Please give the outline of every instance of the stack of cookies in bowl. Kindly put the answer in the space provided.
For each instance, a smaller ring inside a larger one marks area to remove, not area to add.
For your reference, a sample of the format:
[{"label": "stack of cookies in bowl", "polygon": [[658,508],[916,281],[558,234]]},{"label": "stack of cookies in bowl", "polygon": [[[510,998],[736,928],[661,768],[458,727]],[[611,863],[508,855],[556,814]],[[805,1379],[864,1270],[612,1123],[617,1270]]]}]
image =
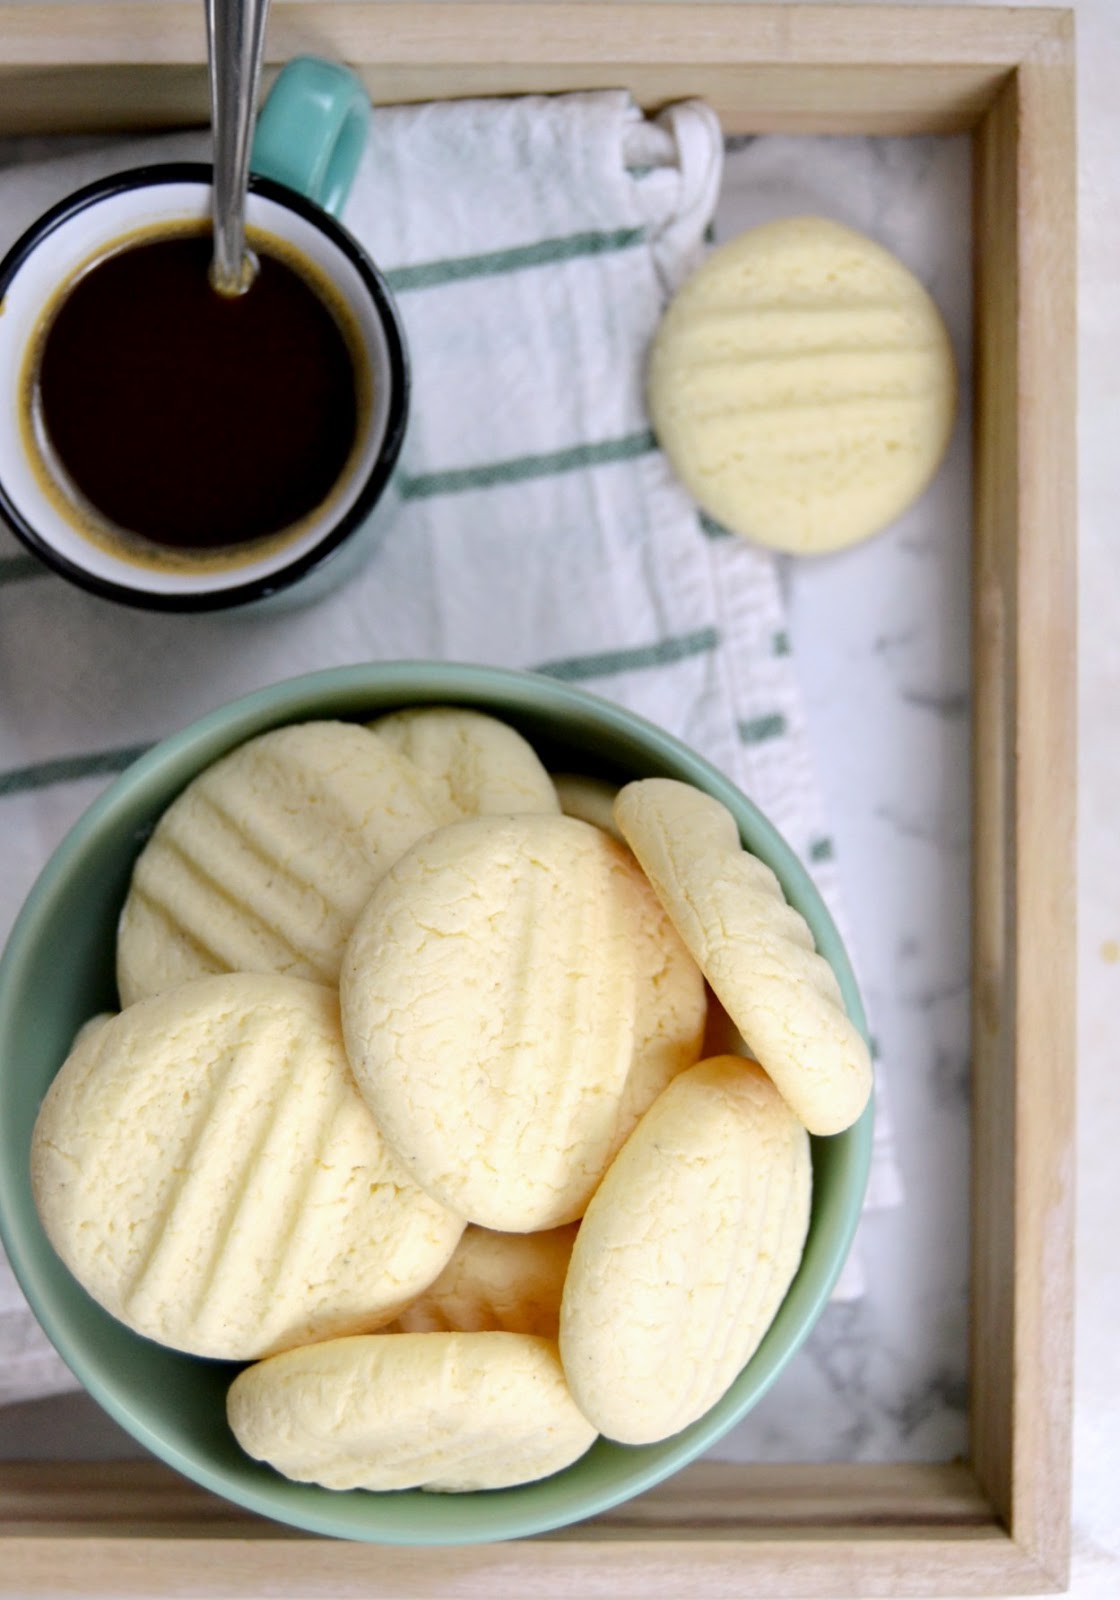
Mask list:
[{"label": "stack of cookies in bowl", "polygon": [[86,1025],[46,1094],[33,1131],[30,1179],[51,1245],[86,1291],[127,1328],[176,1351],[242,1366],[227,1387],[227,1420],[242,1450],[288,1478],[328,1489],[470,1491],[533,1483],[569,1468],[600,1438],[631,1447],[671,1439],[716,1407],[761,1343],[798,1272],[813,1210],[812,1150],[862,1117],[872,1083],[866,1048],[808,926],[720,800],[685,781],[660,775],[617,784],[563,772],[505,719],[463,705],[424,705],[363,721],[308,717],[251,737],[203,768],[166,808],[137,856],[120,910],[115,955],[121,1010]]}]

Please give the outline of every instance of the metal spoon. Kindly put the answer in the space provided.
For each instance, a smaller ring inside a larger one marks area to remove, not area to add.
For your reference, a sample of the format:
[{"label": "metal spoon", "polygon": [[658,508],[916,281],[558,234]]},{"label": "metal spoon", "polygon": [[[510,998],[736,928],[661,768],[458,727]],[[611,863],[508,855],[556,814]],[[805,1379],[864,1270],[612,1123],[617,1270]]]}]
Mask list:
[{"label": "metal spoon", "polygon": [[245,216],[251,134],[260,78],[269,0],[206,0],[210,89],[214,154],[213,208],[214,254],[210,272],[211,282],[220,293],[233,296],[247,291],[256,275],[257,262],[245,246]]}]

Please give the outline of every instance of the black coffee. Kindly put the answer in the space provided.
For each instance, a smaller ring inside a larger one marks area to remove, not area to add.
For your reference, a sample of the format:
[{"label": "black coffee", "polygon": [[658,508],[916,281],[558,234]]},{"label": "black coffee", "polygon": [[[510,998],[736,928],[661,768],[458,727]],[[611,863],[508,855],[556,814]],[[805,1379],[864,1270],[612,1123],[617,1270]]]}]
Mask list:
[{"label": "black coffee", "polygon": [[149,237],[95,262],[66,294],[45,331],[37,373],[38,422],[52,453],[82,498],[115,527],[174,550],[212,550],[261,538],[289,527],[319,506],[337,482],[357,439],[360,397],[350,345],[339,321],[314,286],[290,261],[253,239],[261,268],[250,290],[238,297],[222,297],[208,283],[213,241],[207,231]]}]

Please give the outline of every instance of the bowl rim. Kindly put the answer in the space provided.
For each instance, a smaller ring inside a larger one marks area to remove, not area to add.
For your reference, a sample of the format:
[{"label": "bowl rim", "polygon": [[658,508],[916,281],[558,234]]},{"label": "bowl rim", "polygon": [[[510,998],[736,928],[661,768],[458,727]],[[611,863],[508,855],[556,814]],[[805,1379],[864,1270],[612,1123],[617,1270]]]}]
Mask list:
[{"label": "bowl rim", "polygon": [[[0,1044],[18,998],[20,984],[53,901],[97,844],[102,828],[146,791],[164,787],[173,775],[178,789],[227,750],[272,727],[317,718],[348,720],[360,715],[363,695],[380,700],[366,715],[381,714],[399,690],[399,704],[463,704],[497,715],[591,719],[598,731],[639,749],[647,764],[659,761],[729,806],[743,837],[774,868],[788,897],[807,918],[819,949],[837,975],[849,1015],[865,1038],[868,1034],[855,978],[838,930],[806,867],[757,806],[707,759],[644,717],[575,685],[531,672],[472,664],[405,660],[331,668],[284,679],[222,704],[160,741],[133,762],[79,817],[50,856],[19,911],[0,961]],[[75,1376],[109,1415],[152,1453],[198,1484],[250,1511],[308,1532],[388,1544],[437,1546],[489,1542],[545,1532],[608,1510],[658,1483],[703,1453],[741,1419],[767,1391],[814,1327],[845,1262],[860,1216],[870,1168],[874,1098],[856,1124],[827,1142],[838,1159],[839,1200],[828,1216],[828,1259],[800,1291],[801,1314],[778,1350],[767,1350],[766,1338],[726,1393],[704,1416],[668,1441],[632,1450],[632,1462],[607,1485],[599,1483],[556,1497],[563,1472],[538,1483],[553,1485],[544,1513],[520,1503],[537,1486],[424,1499],[433,1503],[485,1503],[480,1527],[426,1528],[422,1537],[388,1515],[396,1496],[316,1489],[297,1510],[276,1504],[272,1485],[259,1491],[165,1440],[133,1411],[116,1377],[106,1382],[98,1363],[84,1351],[82,1334],[57,1313],[36,1268],[36,1251],[14,1218],[12,1164],[0,1162],[0,1232],[11,1266],[38,1321]],[[379,1511],[368,1530],[343,1510],[356,1494]]]}]

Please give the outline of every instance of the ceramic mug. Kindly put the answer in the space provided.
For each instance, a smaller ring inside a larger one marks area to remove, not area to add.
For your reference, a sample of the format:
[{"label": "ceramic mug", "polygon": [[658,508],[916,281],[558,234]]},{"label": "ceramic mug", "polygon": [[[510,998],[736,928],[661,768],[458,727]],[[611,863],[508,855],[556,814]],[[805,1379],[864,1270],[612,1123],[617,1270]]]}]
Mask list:
[{"label": "ceramic mug", "polygon": [[123,531],[119,538],[82,501],[50,458],[34,415],[34,360],[54,311],[83,273],[137,237],[207,224],[211,206],[211,167],[178,162],[129,170],[97,181],[54,206],[21,237],[0,265],[0,515],[29,549],[71,582],[111,600],[159,611],[201,611],[243,605],[300,585],[297,596],[316,590],[307,577],[362,531],[386,486],[401,446],[408,413],[409,377],[403,331],[389,288],[363,249],[338,222],[365,141],[370,106],[361,82],[345,68],[313,57],[286,65],[260,113],[254,141],[246,221],[248,239],[269,237],[308,268],[308,279],[324,284],[344,315],[360,403],[354,444],[329,495],[296,523],[270,536],[193,559]]}]

